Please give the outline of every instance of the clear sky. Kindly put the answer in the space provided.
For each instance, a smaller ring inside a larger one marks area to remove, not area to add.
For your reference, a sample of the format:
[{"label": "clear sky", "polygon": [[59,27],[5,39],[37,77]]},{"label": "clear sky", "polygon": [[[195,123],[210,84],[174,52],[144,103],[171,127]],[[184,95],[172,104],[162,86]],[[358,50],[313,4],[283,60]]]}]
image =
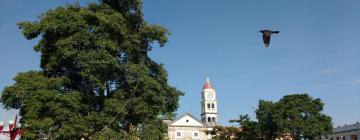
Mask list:
[{"label": "clear sky", "polygon": [[[295,93],[307,93],[316,98],[320,98],[325,104],[324,112],[332,117],[334,126],[353,123],[360,121],[360,47],[358,43],[360,30],[360,11],[358,7],[360,1],[354,0],[316,0],[289,1],[285,0],[264,1],[256,0],[170,0],[144,0],[144,8],[145,18],[151,23],[163,25],[171,31],[170,42],[163,48],[154,48],[150,54],[156,61],[164,64],[169,74],[169,83],[187,94],[180,99],[180,106],[177,112],[180,115],[188,111],[198,117],[200,116],[200,92],[206,76],[209,76],[217,92],[219,116],[221,124],[230,125],[227,120],[236,118],[241,114],[248,114],[253,117],[254,108],[260,99],[277,101],[284,95]],[[39,69],[39,54],[35,53],[32,48],[36,41],[27,41],[21,34],[16,25],[17,22],[27,20],[36,20],[39,15],[47,10],[74,0],[53,1],[43,0],[0,0],[0,90],[13,83],[12,79],[17,73],[35,69]],[[261,35],[258,31],[262,29],[269,29],[280,30],[280,34],[273,36],[269,48],[263,47]],[[6,121],[13,117],[16,111],[7,112],[0,109],[0,120]]]}]

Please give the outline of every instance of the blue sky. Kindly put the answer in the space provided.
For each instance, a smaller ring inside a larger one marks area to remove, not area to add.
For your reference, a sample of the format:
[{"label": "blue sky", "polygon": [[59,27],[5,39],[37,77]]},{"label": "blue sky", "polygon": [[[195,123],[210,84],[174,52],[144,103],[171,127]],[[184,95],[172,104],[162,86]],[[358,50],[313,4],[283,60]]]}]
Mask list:
[{"label": "blue sky", "polygon": [[[284,95],[295,93],[307,93],[316,98],[321,98],[325,105],[324,112],[332,117],[334,126],[353,123],[360,120],[360,60],[360,48],[358,44],[360,29],[360,9],[356,6],[360,5],[360,1],[352,0],[337,1],[333,0],[311,0],[295,1],[277,0],[273,1],[245,0],[241,1],[235,0],[176,0],[144,0],[144,8],[145,18],[151,23],[163,25],[171,31],[170,42],[163,48],[154,48],[150,54],[156,61],[164,64],[169,74],[169,83],[187,94],[180,99],[180,106],[177,112],[179,115],[188,112],[200,117],[200,92],[206,76],[209,76],[217,92],[219,116],[221,124],[230,125],[227,120],[236,118],[241,114],[248,114],[253,117],[253,110],[259,99],[278,101]],[[37,40],[29,41],[24,38],[16,26],[17,22],[27,20],[36,20],[39,15],[47,10],[74,0],[55,1],[35,0],[31,1],[11,0],[0,0],[0,92],[5,86],[13,83],[12,79],[17,73],[35,69],[39,69],[39,55],[33,51],[32,47]],[[269,29],[280,30],[280,34],[273,36],[269,48],[263,47],[261,35],[258,31],[265,28]],[[13,117],[16,111],[8,112],[0,109],[0,120],[6,121]]]}]

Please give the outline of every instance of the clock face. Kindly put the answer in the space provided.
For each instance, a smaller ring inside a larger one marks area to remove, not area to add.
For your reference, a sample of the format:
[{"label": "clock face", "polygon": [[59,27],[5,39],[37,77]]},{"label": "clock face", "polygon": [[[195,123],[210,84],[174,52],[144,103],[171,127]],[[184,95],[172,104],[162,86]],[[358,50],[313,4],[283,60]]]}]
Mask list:
[{"label": "clock face", "polygon": [[213,99],[213,94],[212,93],[208,93],[207,96],[208,99]]}]

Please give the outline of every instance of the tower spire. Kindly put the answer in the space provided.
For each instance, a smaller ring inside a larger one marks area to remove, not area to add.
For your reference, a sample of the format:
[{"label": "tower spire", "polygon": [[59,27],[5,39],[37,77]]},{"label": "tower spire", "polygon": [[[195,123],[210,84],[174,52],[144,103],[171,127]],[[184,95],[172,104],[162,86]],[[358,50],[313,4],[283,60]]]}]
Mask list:
[{"label": "tower spire", "polygon": [[210,84],[210,78],[208,77],[206,77],[206,83]]},{"label": "tower spire", "polygon": [[206,77],[206,81],[204,85],[203,84],[203,89],[213,89],[213,86],[211,85],[210,78],[208,77]]}]

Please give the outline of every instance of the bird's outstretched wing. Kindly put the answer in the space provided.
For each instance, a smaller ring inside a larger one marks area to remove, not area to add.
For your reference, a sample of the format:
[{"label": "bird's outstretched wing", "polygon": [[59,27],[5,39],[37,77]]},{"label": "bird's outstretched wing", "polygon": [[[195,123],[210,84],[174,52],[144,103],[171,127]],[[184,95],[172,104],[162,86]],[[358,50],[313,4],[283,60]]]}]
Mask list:
[{"label": "bird's outstretched wing", "polygon": [[272,31],[273,34],[278,34],[280,32],[278,31]]}]

